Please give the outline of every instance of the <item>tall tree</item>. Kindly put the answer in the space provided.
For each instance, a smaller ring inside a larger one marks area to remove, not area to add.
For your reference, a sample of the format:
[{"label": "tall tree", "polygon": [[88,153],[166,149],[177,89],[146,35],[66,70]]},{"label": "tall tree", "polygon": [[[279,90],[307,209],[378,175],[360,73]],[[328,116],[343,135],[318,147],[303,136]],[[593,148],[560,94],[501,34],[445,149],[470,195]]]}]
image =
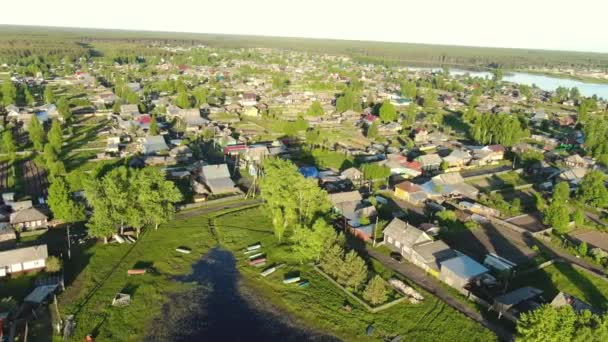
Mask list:
[{"label": "tall tree", "polygon": [[149,134],[152,135],[158,135],[160,131],[159,128],[157,120],[156,115],[153,115],[151,119],[151,122],[149,128]]},{"label": "tall tree", "polygon": [[581,182],[576,195],[577,198],[585,203],[598,208],[605,208],[608,204],[608,190],[605,185],[605,176],[601,171],[593,170],[587,173],[583,178],[582,182]]},{"label": "tall tree", "polygon": [[173,182],[166,180],[164,174],[158,169],[147,168],[138,171],[135,178],[132,182],[133,191],[137,193],[136,203],[142,208],[143,216],[149,218],[149,223],[153,224],[157,230],[160,224],[164,223],[173,218],[175,211],[175,204],[182,200],[182,195]]},{"label": "tall tree", "polygon": [[567,182],[561,182],[556,185],[550,205],[545,209],[544,216],[544,222],[554,228],[556,232],[561,234],[567,231],[570,216],[570,212],[568,204],[570,190]]},{"label": "tall tree", "polygon": [[312,116],[319,117],[324,115],[324,111],[322,106],[320,102],[318,101],[314,101],[309,108],[306,113],[307,116]]},{"label": "tall tree", "polygon": [[35,151],[41,151],[43,150],[45,135],[44,129],[37,116],[34,115],[28,127],[28,136],[34,147]]},{"label": "tall tree", "polygon": [[51,87],[50,86],[46,86],[44,90],[44,100],[46,104],[51,104],[55,102],[55,99],[53,91]]},{"label": "tall tree", "polygon": [[516,342],[559,342],[563,341],[588,342],[595,342],[606,341],[608,338],[608,320],[607,316],[601,316],[594,314],[587,310],[577,314],[569,304],[561,307],[554,307],[550,305],[544,305],[539,308],[522,314],[517,326],[517,331]]},{"label": "tall tree", "polygon": [[62,148],[63,140],[63,136],[61,127],[60,123],[56,120],[53,120],[47,137],[49,145],[58,153],[60,153]]},{"label": "tall tree", "polygon": [[49,206],[55,218],[63,221],[67,224],[71,224],[85,219],[84,206],[74,201],[70,191],[69,186],[63,177],[55,177],[49,186],[48,201]]},{"label": "tall tree", "polygon": [[415,82],[409,81],[405,81],[401,83],[400,91],[402,96],[412,99],[416,97],[417,93],[417,90]]},{"label": "tall tree", "polygon": [[13,137],[12,130],[13,129],[6,129],[2,134],[2,147],[4,152],[8,155],[11,162],[12,163],[15,161],[16,157],[16,148],[17,150],[16,144]]},{"label": "tall tree", "polygon": [[334,243],[336,236],[334,229],[323,219],[317,219],[314,223],[311,228],[303,227],[296,227],[292,236],[291,237],[292,242],[294,242],[293,251],[298,255],[301,262],[309,260],[319,261],[323,252]]},{"label": "tall tree", "polygon": [[57,102],[57,109],[64,122],[68,123],[72,120],[73,114],[71,110],[68,102],[66,98],[61,97]]},{"label": "tall tree", "polygon": [[355,290],[358,290],[367,278],[368,274],[367,267],[364,260],[353,250],[345,254],[344,262],[339,272],[337,281],[348,288]]},{"label": "tall tree", "polygon": [[189,95],[184,91],[178,93],[175,100],[175,104],[179,107],[183,109],[191,108],[191,103]]},{"label": "tall tree", "polygon": [[2,95],[2,103],[6,106],[13,104],[15,104],[17,97],[17,89],[16,87],[10,78],[11,77],[7,77],[3,79],[1,91]]},{"label": "tall tree", "polygon": [[395,107],[387,100],[385,100],[380,108],[379,115],[382,121],[385,122],[391,122],[396,120],[397,118],[397,113]]},{"label": "tall tree", "polygon": [[386,282],[378,275],[375,275],[369,282],[366,287],[363,293],[363,298],[372,304],[372,305],[376,305],[384,303],[388,298],[388,291]]}]

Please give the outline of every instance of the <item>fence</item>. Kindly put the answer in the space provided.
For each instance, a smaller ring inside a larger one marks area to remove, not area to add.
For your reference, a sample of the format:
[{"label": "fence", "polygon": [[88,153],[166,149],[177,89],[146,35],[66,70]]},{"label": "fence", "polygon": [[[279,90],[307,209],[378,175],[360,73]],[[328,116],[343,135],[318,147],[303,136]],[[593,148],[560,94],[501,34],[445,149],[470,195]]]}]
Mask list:
[{"label": "fence", "polygon": [[392,301],[377,307],[372,307],[338,283],[331,277],[324,272],[317,266],[315,264],[314,268],[316,271],[327,279],[346,294],[364,307],[370,312],[375,313],[384,310],[397,304],[405,300],[405,297],[400,297]]},{"label": "fence", "polygon": [[232,201],[240,200],[245,198],[245,194],[237,194],[239,195],[230,196],[217,199],[204,202],[196,203],[192,203],[186,204],[179,206],[178,210],[186,210],[205,207]]}]

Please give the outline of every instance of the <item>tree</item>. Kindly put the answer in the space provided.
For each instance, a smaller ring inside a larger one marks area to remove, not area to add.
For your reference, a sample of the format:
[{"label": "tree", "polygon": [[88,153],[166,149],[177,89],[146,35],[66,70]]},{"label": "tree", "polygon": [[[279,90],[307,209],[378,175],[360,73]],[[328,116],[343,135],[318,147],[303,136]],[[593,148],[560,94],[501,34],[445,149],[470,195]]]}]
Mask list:
[{"label": "tree", "polygon": [[567,182],[561,182],[556,185],[552,198],[551,204],[546,209],[544,213],[544,222],[554,228],[556,232],[562,234],[566,232],[568,227],[570,215],[570,211],[567,203],[569,199],[569,187]]},{"label": "tree", "polygon": [[350,289],[356,290],[360,288],[363,283],[366,279],[368,274],[367,267],[364,260],[353,250],[345,255],[344,261],[340,270],[337,277],[337,282],[343,285]]},{"label": "tree", "polygon": [[402,97],[403,96],[411,99],[415,98],[417,94],[417,90],[415,82],[409,81],[405,81],[401,83],[401,88],[400,88]]},{"label": "tree", "polygon": [[166,180],[164,175],[159,169],[146,168],[137,172],[134,179],[131,183],[132,192],[137,193],[136,199],[137,207],[141,207],[145,217],[149,218],[149,223],[153,224],[157,230],[160,224],[164,223],[173,218],[175,211],[175,204],[184,198],[173,182]]},{"label": "tree", "polygon": [[380,108],[379,115],[382,121],[385,122],[391,122],[396,120],[397,118],[397,113],[395,107],[387,100],[385,100]]},{"label": "tree", "polygon": [[584,224],[584,213],[582,209],[580,208],[576,208],[572,214],[572,220],[575,222],[576,226],[580,226]]},{"label": "tree", "polygon": [[587,243],[583,241],[579,244],[577,249],[579,254],[583,256],[587,256],[588,252],[588,247]]},{"label": "tree", "polygon": [[323,251],[324,251],[335,242],[335,230],[323,219],[317,219],[310,229],[305,227],[296,227],[292,236],[291,239],[294,244],[293,249],[296,255],[298,255],[301,262],[309,260],[319,261]]},{"label": "tree", "polygon": [[427,89],[424,96],[424,107],[425,111],[429,112],[434,110],[437,108],[438,104],[438,98],[436,92],[432,89]]},{"label": "tree", "polygon": [[592,170],[586,174],[581,182],[576,195],[577,199],[585,203],[598,208],[603,208],[608,206],[608,190],[604,184],[605,178],[604,174],[600,171],[596,170]]},{"label": "tree", "polygon": [[[73,114],[70,108],[68,101],[64,98],[60,98],[57,102],[57,109],[64,122],[68,123],[72,120]],[[120,110],[120,104],[117,100],[118,106],[118,113]]]},{"label": "tree", "polygon": [[342,267],[343,260],[344,256],[344,250],[339,243],[335,243],[323,253],[319,264],[321,268],[326,273],[335,278],[337,278],[339,271]]},{"label": "tree", "polygon": [[25,102],[28,106],[32,106],[34,105],[36,101],[34,97],[27,86],[25,86],[24,90],[24,94]]},{"label": "tree", "polygon": [[522,314],[517,327],[517,331],[516,342],[552,342],[571,341],[584,342],[582,341],[594,342],[605,341],[608,336],[608,320],[606,316],[599,316],[586,310],[579,314],[575,313],[571,305],[567,305],[559,307],[554,307],[550,305],[544,305],[539,308]]},{"label": "tree", "polygon": [[416,121],[417,116],[418,112],[417,106],[413,103],[406,107],[406,110],[404,114],[403,112],[402,127],[405,128],[411,128],[411,127]]},{"label": "tree", "polygon": [[194,97],[196,105],[196,108],[200,108],[203,105],[207,103],[207,98],[208,94],[207,89],[201,87],[195,88],[192,93],[193,97]]},{"label": "tree", "polygon": [[365,163],[361,168],[363,174],[363,178],[367,180],[383,180],[390,176],[390,168],[376,163]]},{"label": "tree", "polygon": [[63,137],[62,130],[60,124],[57,120],[53,120],[47,137],[49,145],[59,154],[61,151],[62,146],[63,142]]},{"label": "tree", "polygon": [[321,135],[320,130],[316,129],[309,129],[306,133],[306,141],[307,143],[310,147],[312,149],[318,145],[321,141]]},{"label": "tree", "polygon": [[37,116],[34,115],[28,127],[28,136],[33,145],[35,150],[39,151],[43,150],[45,135],[44,129]]},{"label": "tree", "polygon": [[7,77],[3,79],[1,91],[2,95],[2,103],[6,106],[10,105],[15,103],[17,96],[17,89],[10,77]]},{"label": "tree", "polygon": [[312,116],[319,117],[324,115],[324,111],[322,106],[320,102],[318,101],[314,101],[309,108],[306,113],[307,116]]},{"label": "tree", "polygon": [[326,192],[318,187],[316,180],[304,178],[298,171],[294,164],[290,161],[273,158],[266,158],[263,164],[264,176],[260,181],[260,192],[266,202],[266,206],[271,216],[276,237],[280,242],[288,227],[311,227],[314,221],[328,211],[331,206]]},{"label": "tree", "polygon": [[63,177],[55,177],[49,187],[48,200],[48,204],[55,218],[64,222],[68,225],[85,219],[84,206],[74,201],[70,191],[69,185]]},{"label": "tree", "polygon": [[158,135],[160,130],[157,122],[156,115],[153,115],[151,119],[151,122],[149,128],[149,134],[152,135]]},{"label": "tree", "polygon": [[53,91],[51,87],[50,86],[46,86],[44,90],[44,95],[43,93],[44,100],[46,104],[51,104],[55,102],[55,99]]},{"label": "tree", "polygon": [[8,155],[10,160],[11,160],[11,164],[16,158],[16,146],[11,129],[6,129],[2,134],[2,147],[4,152]]},{"label": "tree", "polygon": [[585,147],[587,151],[601,162],[608,165],[608,120],[601,117],[593,117],[585,123],[583,130],[585,137]]},{"label": "tree", "polygon": [[189,95],[184,91],[178,93],[175,100],[175,104],[179,107],[183,109],[191,108],[191,103]]},{"label": "tree", "polygon": [[375,120],[372,124],[367,127],[366,136],[367,137],[371,139],[373,139],[377,138],[379,134],[379,130],[378,125],[376,121]]},{"label": "tree", "polygon": [[388,291],[386,283],[379,275],[375,275],[368,283],[363,293],[363,298],[373,305],[383,304],[388,298]]},{"label": "tree", "polygon": [[61,261],[58,257],[54,256],[50,256],[46,259],[45,264],[45,268],[46,272],[51,273],[56,273],[60,271],[62,267],[62,265]]}]

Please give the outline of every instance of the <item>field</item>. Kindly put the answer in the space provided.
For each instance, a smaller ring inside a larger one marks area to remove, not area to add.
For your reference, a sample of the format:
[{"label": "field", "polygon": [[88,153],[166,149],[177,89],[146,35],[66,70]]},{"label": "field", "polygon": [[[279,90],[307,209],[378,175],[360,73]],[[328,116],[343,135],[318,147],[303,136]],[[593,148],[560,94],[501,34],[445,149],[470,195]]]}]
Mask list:
[{"label": "field", "polygon": [[[402,303],[375,314],[370,313],[347,296],[336,287],[320,275],[309,265],[302,265],[294,257],[287,245],[278,243],[274,237],[269,220],[256,209],[251,209],[221,216],[216,220],[217,234],[222,246],[234,251],[238,260],[237,264],[246,284],[263,295],[276,306],[317,329],[330,332],[342,339],[350,341],[390,338],[400,335],[409,341],[448,341],[462,340],[461,331],[467,331],[469,341],[490,341],[494,339],[491,333],[428,293],[423,293],[426,299],[423,303],[417,305]],[[257,242],[261,242],[268,259],[272,262],[287,264],[268,278],[261,278],[259,269],[248,266],[241,252],[243,248]],[[283,276],[288,273],[293,274],[297,272],[311,283],[309,287],[302,289],[282,283]],[[374,271],[386,277],[394,274],[377,263],[373,263]],[[366,328],[371,324],[376,328],[371,337],[366,336]],[[353,310],[348,312],[342,309],[347,302]]]},{"label": "field", "polygon": [[472,180],[465,181],[482,191],[487,191],[509,189],[530,183],[530,182],[523,177],[517,172],[508,172],[506,173],[498,174]]},{"label": "field", "polygon": [[[74,255],[67,271],[74,274],[73,282],[59,298],[60,310],[63,314],[74,314],[77,324],[74,340],[81,340],[87,333],[95,333],[98,340],[142,341],[149,321],[159,313],[168,293],[184,290],[190,285],[173,281],[174,276],[186,274],[191,271],[191,265],[204,254],[215,242],[206,225],[207,220],[202,216],[179,221],[173,221],[160,227],[157,231],[150,230],[143,234],[137,244],[109,245],[95,244]],[[118,291],[132,295],[131,306],[116,308],[111,306],[112,299]],[[126,270],[137,267],[150,269],[147,274],[140,276],[127,276]],[[177,246],[185,246],[192,249],[192,254],[184,255],[174,251]]]},{"label": "field", "polygon": [[574,296],[590,304],[596,308],[605,311],[608,307],[608,281],[602,279],[598,277],[591,275],[568,264],[558,262],[553,265],[530,274],[523,275],[514,279],[511,284],[511,288],[515,289],[522,286],[531,286],[536,287],[544,291],[543,297],[550,301],[561,291]]},{"label": "field", "polygon": [[24,160],[21,165],[24,189],[25,195],[29,196],[33,199],[45,194],[49,185],[47,177],[47,173],[45,169],[39,166],[32,160]]}]

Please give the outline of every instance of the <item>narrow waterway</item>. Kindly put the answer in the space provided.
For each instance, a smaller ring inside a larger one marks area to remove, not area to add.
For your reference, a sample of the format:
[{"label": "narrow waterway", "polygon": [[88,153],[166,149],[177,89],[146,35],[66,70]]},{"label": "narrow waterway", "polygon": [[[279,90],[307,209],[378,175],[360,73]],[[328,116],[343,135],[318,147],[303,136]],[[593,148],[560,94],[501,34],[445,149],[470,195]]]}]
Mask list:
[{"label": "narrow waterway", "polygon": [[151,341],[292,341],[339,341],[334,337],[321,334],[299,326],[285,314],[258,297],[249,290],[245,291],[239,287],[239,274],[236,268],[236,261],[231,252],[218,248],[214,248],[193,266],[194,271],[192,275],[177,280],[185,282],[194,282],[198,285],[193,290],[171,296],[168,303],[164,305],[162,315],[155,320],[146,340]]}]

